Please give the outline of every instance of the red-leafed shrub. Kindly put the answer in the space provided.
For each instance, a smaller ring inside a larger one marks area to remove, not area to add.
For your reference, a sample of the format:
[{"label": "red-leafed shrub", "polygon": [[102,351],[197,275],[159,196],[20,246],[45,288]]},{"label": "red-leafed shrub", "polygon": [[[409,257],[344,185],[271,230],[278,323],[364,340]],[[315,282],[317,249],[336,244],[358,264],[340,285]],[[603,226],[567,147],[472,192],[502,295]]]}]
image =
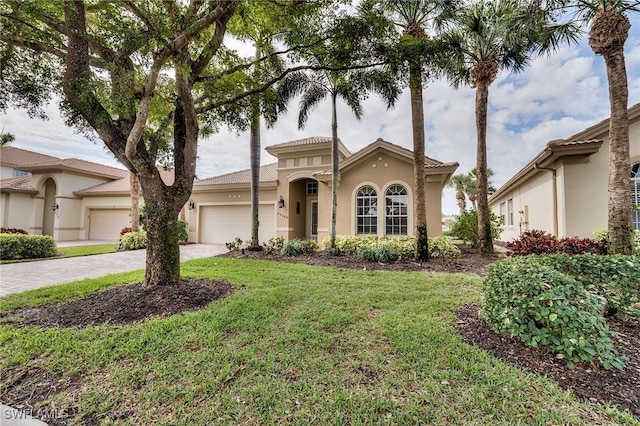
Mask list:
[{"label": "red-leafed shrub", "polygon": [[126,227],[122,229],[120,233],[120,237],[121,237],[125,234],[133,232],[131,227]]},{"label": "red-leafed shrub", "polygon": [[559,253],[572,254],[584,254],[589,253],[599,255],[603,255],[607,254],[607,239],[594,240],[587,238],[569,237],[565,237],[558,242]]},{"label": "red-leafed shrub", "polygon": [[556,238],[540,230],[532,230],[523,233],[519,239],[507,243],[506,246],[509,250],[509,254],[512,255],[521,256],[533,254],[549,254],[558,252],[558,242]]},{"label": "red-leafed shrub", "polygon": [[558,240],[555,237],[540,230],[532,230],[526,232],[518,239],[506,244],[510,255],[521,256],[536,254],[553,254],[557,253],[572,254],[584,254],[588,253],[600,255],[607,255],[607,243],[605,239],[593,240],[586,238],[568,237]]},{"label": "red-leafed shrub", "polygon": [[28,234],[28,232],[22,229],[14,228],[7,228],[3,227],[1,228],[0,229],[0,233],[15,234]]}]

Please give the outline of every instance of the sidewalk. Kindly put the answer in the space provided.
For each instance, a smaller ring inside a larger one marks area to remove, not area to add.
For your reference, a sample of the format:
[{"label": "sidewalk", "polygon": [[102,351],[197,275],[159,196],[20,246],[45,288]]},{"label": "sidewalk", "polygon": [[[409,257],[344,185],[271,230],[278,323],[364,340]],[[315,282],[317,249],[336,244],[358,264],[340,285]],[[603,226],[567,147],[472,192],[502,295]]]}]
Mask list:
[{"label": "sidewalk", "polygon": [[[136,250],[105,254],[61,259],[55,259],[0,265],[0,296],[57,284],[89,278],[96,278],[109,274],[144,269],[145,263],[146,250]],[[214,256],[227,252],[226,246],[222,245],[189,244],[180,246],[181,261]]]}]

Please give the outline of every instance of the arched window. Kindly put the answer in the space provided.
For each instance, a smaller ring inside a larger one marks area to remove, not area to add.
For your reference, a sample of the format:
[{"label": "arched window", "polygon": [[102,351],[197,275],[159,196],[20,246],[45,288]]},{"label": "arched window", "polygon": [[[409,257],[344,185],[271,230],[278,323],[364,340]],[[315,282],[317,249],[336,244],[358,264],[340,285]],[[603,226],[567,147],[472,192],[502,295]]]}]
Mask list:
[{"label": "arched window", "polygon": [[406,188],[400,185],[392,185],[387,190],[385,194],[385,235],[407,235],[408,227],[408,194]]},{"label": "arched window", "polygon": [[638,206],[640,206],[640,162],[639,162],[632,165],[631,170],[631,192],[632,204],[636,206],[633,212],[632,222],[634,230],[640,230],[640,210],[638,210]]},{"label": "arched window", "polygon": [[363,186],[358,191],[356,197],[356,214],[357,234],[377,234],[377,228],[378,202],[376,190],[370,186]]}]

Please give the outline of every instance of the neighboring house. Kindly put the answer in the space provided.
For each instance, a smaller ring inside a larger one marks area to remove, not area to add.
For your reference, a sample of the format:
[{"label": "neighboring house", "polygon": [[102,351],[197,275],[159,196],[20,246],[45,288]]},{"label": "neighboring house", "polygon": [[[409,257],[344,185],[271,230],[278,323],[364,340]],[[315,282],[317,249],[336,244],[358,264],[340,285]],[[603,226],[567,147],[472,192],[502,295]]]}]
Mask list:
[{"label": "neighboring house", "polygon": [[[128,171],[77,159],[61,159],[9,146],[0,149],[0,173],[2,177],[0,181],[0,223],[2,227],[19,228],[33,234],[51,235],[57,240],[99,239],[118,240],[120,229],[130,223],[128,206],[130,202],[126,200],[113,204],[109,202],[88,206],[84,202],[75,192],[93,186],[122,179],[128,175]],[[126,208],[126,215],[118,219],[117,224],[108,222],[112,212],[118,208]]]},{"label": "neighboring house", "polygon": [[[336,224],[336,234],[413,236],[414,232],[414,195],[413,155],[412,151],[379,139],[352,155],[343,144],[339,143],[338,214]],[[284,237],[286,241],[295,238],[313,238],[321,241],[329,235],[331,200],[331,137],[312,137],[267,147],[266,151],[277,158],[279,162],[261,167],[260,212],[260,240],[264,241],[273,236]],[[225,243],[237,237],[247,241],[250,235],[250,170],[245,170],[195,182],[190,210],[186,213],[189,224],[189,240],[204,243]],[[426,157],[424,170],[426,194],[428,233],[432,236],[441,235],[441,201],[442,191],[448,180],[458,167],[458,163],[443,163]]]},{"label": "neighboring house", "polygon": [[[608,166],[609,120],[607,119],[567,139],[550,141],[544,150],[493,194],[489,201],[491,210],[503,220],[503,230],[500,239],[506,241],[519,237],[523,232],[534,229],[543,230],[558,237],[591,237],[594,230],[607,228],[608,212]],[[635,205],[640,205],[640,103],[628,109],[629,120],[631,170],[632,186],[630,196]],[[640,229],[640,211],[635,210],[633,221],[634,229]]]},{"label": "neighboring house", "polygon": [[[2,148],[2,182],[1,221],[3,227],[22,228],[31,233],[53,235],[56,240],[117,240],[122,228],[130,226],[130,183],[127,171],[75,159],[59,159],[12,147]],[[379,139],[352,155],[340,142],[337,234],[413,236],[414,231],[413,195],[415,190],[412,151]],[[265,241],[274,236],[284,237],[287,241],[294,238],[315,238],[320,241],[329,234],[331,197],[331,138],[313,137],[267,147],[267,151],[278,159],[277,163],[261,166],[260,209],[260,240]],[[192,195],[183,212],[189,226],[189,241],[204,243],[226,243],[238,237],[248,241],[251,229],[250,204],[250,170],[245,170],[220,176],[195,181]],[[443,163],[426,157],[424,172],[429,236],[440,235],[442,226],[441,205],[442,190],[457,167],[458,163]],[[166,184],[172,184],[173,172],[160,170]]]}]

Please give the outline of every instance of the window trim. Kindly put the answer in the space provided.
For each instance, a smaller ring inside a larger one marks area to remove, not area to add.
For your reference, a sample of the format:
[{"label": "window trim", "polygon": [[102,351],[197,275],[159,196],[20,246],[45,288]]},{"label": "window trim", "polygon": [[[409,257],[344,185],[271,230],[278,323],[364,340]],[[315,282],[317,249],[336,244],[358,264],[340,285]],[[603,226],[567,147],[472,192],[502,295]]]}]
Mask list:
[{"label": "window trim", "polygon": [[[380,209],[379,202],[379,191],[375,186],[364,184],[356,188],[355,199],[355,235],[378,235],[379,229],[379,225],[378,221]],[[369,201],[369,205],[362,205],[363,209],[375,207],[375,215],[370,214],[366,215],[365,214],[359,215],[359,207],[360,209],[359,201],[360,199]],[[360,195],[361,191],[366,188],[374,192],[372,196],[370,192],[368,195]],[[367,219],[371,219],[372,223],[360,225],[360,218]],[[371,205],[371,200],[375,200],[375,206]],[[369,228],[369,232],[365,232],[365,228]],[[362,233],[360,230],[362,226]]]},{"label": "window trim", "polygon": [[[384,236],[406,236],[410,235],[410,226],[409,222],[410,212],[410,200],[408,186],[398,183],[391,183],[386,188],[383,194],[384,200]],[[388,210],[387,201],[388,197],[406,197],[405,208],[406,210],[404,214],[389,215]],[[390,190],[395,187],[399,187],[403,189],[404,194],[388,194]],[[388,218],[394,219],[398,218],[400,219],[399,224],[392,223],[391,225],[388,222]],[[395,228],[399,228],[399,232],[395,232]],[[391,226],[391,233],[389,230]]]}]

